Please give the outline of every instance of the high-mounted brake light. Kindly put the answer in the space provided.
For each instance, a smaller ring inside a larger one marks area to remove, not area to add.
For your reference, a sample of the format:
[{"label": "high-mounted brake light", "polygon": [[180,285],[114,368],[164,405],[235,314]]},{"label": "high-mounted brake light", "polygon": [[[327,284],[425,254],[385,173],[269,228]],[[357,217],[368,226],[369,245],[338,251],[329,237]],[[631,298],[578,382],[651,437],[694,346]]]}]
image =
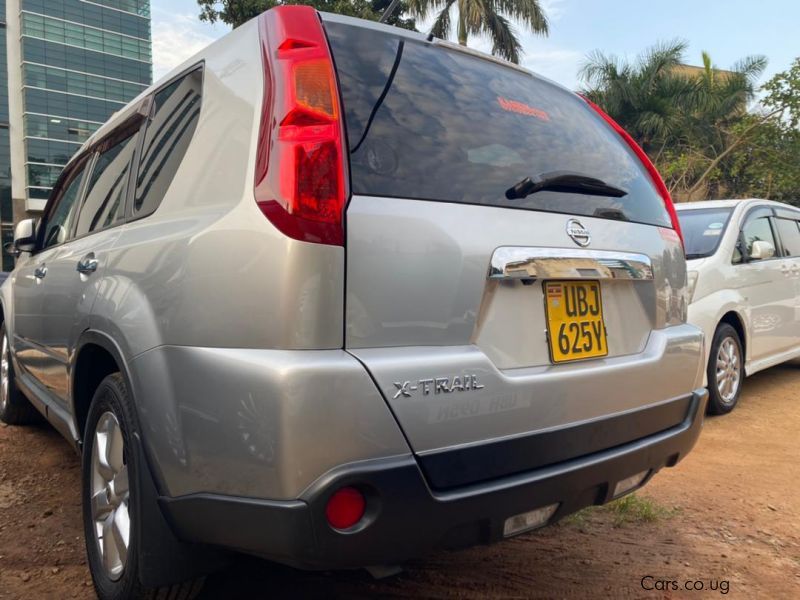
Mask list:
[{"label": "high-mounted brake light", "polygon": [[279,6],[264,13],[259,20],[265,83],[255,177],[255,197],[259,208],[280,231],[295,239],[322,244],[343,245],[343,214],[347,196],[343,129],[336,76],[328,43],[318,14],[313,8],[306,6]]},{"label": "high-mounted brake light", "polygon": [[673,229],[679,237],[682,245],[684,244],[683,236],[675,207],[668,189],[655,166],[644,151],[632,137],[598,105],[585,97],[582,97],[584,101],[602,117],[628,145],[641,162],[647,171],[664,203],[664,205],[670,217]]}]

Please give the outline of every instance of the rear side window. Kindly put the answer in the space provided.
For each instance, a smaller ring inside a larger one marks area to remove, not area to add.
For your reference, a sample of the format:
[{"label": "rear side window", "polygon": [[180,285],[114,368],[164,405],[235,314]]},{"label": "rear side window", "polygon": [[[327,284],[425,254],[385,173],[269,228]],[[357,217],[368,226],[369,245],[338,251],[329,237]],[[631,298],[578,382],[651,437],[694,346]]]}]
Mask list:
[{"label": "rear side window", "polygon": [[125,199],[131,162],[138,137],[134,131],[132,134],[98,155],[87,185],[87,190],[76,228],[76,237],[110,226],[124,217]]},{"label": "rear side window", "polygon": [[143,216],[151,213],[157,208],[170,185],[187,150],[197,125],[200,111],[202,88],[202,69],[197,69],[169,85],[155,94],[154,101],[153,115],[147,126],[136,183],[133,211],[134,216]]},{"label": "rear side window", "polygon": [[[576,95],[519,70],[442,46],[340,23],[325,24],[338,70],[349,142],[352,189],[353,194],[399,197],[559,212],[671,226],[666,209],[646,171],[621,138]],[[523,199],[507,200],[504,192],[527,177],[533,178],[561,171],[581,173],[627,191],[622,198],[592,196],[561,191],[541,191]]]},{"label": "rear side window", "polygon": [[783,249],[783,256],[795,257],[800,256],[800,230],[798,227],[798,222],[794,220],[782,218],[778,218],[775,220]]}]

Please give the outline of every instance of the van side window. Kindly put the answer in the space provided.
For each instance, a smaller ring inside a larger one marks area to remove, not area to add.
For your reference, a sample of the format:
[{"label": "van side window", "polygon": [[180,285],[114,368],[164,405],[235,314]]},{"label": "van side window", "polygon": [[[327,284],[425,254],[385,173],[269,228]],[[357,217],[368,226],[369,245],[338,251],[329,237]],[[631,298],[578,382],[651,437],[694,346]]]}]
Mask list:
[{"label": "van side window", "polygon": [[202,88],[202,69],[197,69],[169,85],[155,94],[153,115],[147,126],[137,176],[133,212],[134,217],[147,215],[155,211],[169,187],[187,150],[197,125],[200,111]]},{"label": "van side window", "polygon": [[777,218],[776,222],[783,249],[783,256],[795,257],[800,256],[800,229],[797,221],[791,219]]},{"label": "van side window", "polygon": [[80,212],[76,232],[76,237],[110,226],[124,217],[125,200],[131,162],[138,137],[135,132],[98,155],[87,185],[87,193]]},{"label": "van side window", "polygon": [[45,230],[41,250],[66,242],[69,237],[73,222],[77,211],[79,196],[82,186],[85,163],[67,180],[52,210],[45,220]]},{"label": "van side window", "polygon": [[752,246],[755,241],[767,241],[775,247],[777,247],[770,223],[768,217],[764,216],[752,220],[746,223],[742,231],[745,243],[748,256],[752,251]]}]

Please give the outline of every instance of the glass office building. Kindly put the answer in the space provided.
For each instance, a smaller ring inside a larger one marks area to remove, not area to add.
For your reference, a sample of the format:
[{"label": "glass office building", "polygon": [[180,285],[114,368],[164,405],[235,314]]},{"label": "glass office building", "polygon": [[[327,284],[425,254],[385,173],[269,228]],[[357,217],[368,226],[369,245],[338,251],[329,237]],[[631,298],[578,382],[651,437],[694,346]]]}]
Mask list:
[{"label": "glass office building", "polygon": [[[9,121],[7,62],[6,57],[7,32],[6,23],[6,0],[0,0],[0,236],[3,244],[13,239],[13,206],[12,202]],[[10,270],[13,266],[13,259],[2,252],[2,270]]]},{"label": "glass office building", "polygon": [[[152,79],[150,0],[0,0],[5,18],[3,53],[3,64],[7,66],[0,89],[0,209],[4,238],[8,237],[11,224],[27,213],[41,211],[62,168],[79,147],[102,123],[150,84]],[[10,199],[5,195],[10,182]]]}]

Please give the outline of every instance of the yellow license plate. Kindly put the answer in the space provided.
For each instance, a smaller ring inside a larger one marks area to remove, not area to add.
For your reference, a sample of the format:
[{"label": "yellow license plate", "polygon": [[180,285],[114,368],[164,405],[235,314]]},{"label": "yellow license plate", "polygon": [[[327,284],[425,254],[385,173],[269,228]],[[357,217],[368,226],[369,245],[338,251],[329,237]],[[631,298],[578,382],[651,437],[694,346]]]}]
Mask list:
[{"label": "yellow license plate", "polygon": [[606,331],[603,318],[601,291],[599,281],[545,281],[544,288],[549,346],[552,362],[557,363],[606,356],[608,352]]}]

